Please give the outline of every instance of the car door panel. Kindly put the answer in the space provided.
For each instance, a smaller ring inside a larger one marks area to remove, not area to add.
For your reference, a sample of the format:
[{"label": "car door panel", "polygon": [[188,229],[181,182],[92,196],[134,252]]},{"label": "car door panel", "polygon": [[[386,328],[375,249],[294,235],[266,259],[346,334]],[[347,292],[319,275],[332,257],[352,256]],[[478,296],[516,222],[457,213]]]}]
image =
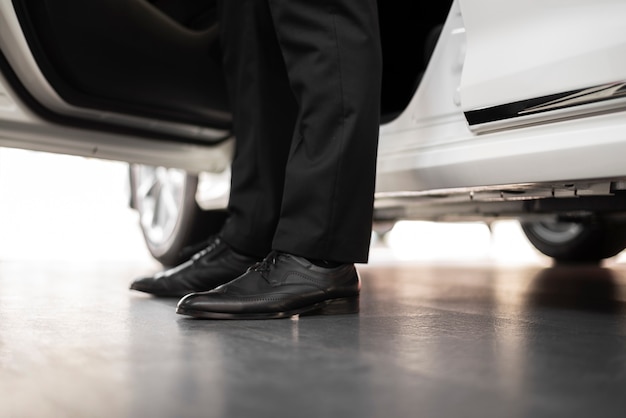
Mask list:
[{"label": "car door panel", "polygon": [[[626,33],[622,19],[626,14],[626,2],[619,0],[532,0],[525,1],[495,0],[459,0],[466,31],[467,46],[460,88],[462,108],[469,116],[470,125],[478,125],[508,119],[511,125],[538,121],[529,115],[569,107],[568,116],[599,112],[596,105],[574,110],[575,105],[584,105],[609,99],[621,99],[624,94],[623,83],[626,79]],[[625,106],[623,99],[604,106],[601,110]],[[502,123],[495,123],[493,128],[507,127]],[[564,117],[556,111],[553,117]],[[543,121],[552,118],[544,115]]]},{"label": "car door panel", "polygon": [[[101,0],[86,2],[75,0],[14,0],[15,12],[20,24],[4,40],[24,36],[28,48],[18,47],[15,54],[6,58],[15,66],[31,58],[37,66],[26,71],[17,71],[18,75],[41,73],[48,87],[40,80],[21,80],[27,89],[44,106],[55,113],[78,117],[89,116],[77,109],[119,114],[129,121],[133,118],[153,119],[159,124],[166,122],[207,128],[228,129],[231,119],[221,67],[216,22],[206,20],[201,28],[191,28],[144,1]],[[4,20],[11,20],[11,11],[4,2],[2,12]],[[2,45],[2,50],[11,52],[11,45]],[[106,117],[106,122],[115,123],[115,118]],[[214,7],[213,2],[206,2],[208,8]]]}]

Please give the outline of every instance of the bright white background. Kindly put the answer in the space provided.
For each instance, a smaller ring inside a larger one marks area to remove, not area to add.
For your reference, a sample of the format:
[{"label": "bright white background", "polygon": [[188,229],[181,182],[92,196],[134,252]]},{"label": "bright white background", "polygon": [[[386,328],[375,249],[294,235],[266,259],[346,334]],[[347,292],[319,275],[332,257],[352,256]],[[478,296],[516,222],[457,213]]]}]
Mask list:
[{"label": "bright white background", "polygon": [[[136,213],[128,207],[128,188],[127,167],[125,163],[0,148],[0,261],[20,260],[91,261],[109,261],[154,264],[143,243]],[[439,263],[483,263],[549,265],[549,260],[530,247],[516,221],[501,221],[494,224],[491,232],[483,223],[462,223],[400,222],[387,236],[385,242],[373,241],[371,263],[405,261]]]},{"label": "bright white background", "polygon": [[128,207],[128,169],[125,163],[113,162],[69,156],[0,148],[0,260],[98,260],[153,262],[144,246],[136,213]]}]

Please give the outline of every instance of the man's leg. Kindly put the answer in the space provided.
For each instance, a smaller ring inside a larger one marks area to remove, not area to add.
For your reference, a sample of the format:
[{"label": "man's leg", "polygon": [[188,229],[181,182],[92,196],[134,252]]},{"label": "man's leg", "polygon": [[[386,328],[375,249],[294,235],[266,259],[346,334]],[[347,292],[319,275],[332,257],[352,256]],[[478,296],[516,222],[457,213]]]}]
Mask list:
[{"label": "man's leg", "polygon": [[371,232],[373,199],[380,110],[380,88],[382,68],[376,1],[372,0],[327,0],[321,1],[299,0],[269,0],[276,30],[286,63],[292,89],[300,106],[293,143],[286,168],[285,183],[280,217],[273,243],[273,249],[310,258],[330,260],[347,263],[367,261]]},{"label": "man's leg", "polygon": [[266,0],[222,0],[220,4],[220,26],[224,55],[223,60],[235,122],[236,152],[232,167],[232,182],[229,203],[229,220],[219,235],[212,238],[206,248],[182,264],[151,277],[140,278],[131,284],[132,289],[159,296],[180,297],[192,292],[210,290],[239,276],[269,252],[279,214],[284,180],[284,169],[294,126],[297,106],[288,83],[283,59],[277,41]]},{"label": "man's leg", "polygon": [[[300,0],[250,0],[258,3],[268,1],[298,109],[293,138],[287,158],[280,215],[272,245],[274,250],[263,261],[236,279],[211,291],[191,294],[182,299],[177,306],[178,313],[201,318],[222,319],[284,318],[297,314],[325,313],[329,314],[358,312],[360,281],[353,263],[367,261],[371,228],[378,130],[381,59],[375,1],[333,0],[320,1]],[[337,267],[327,267],[317,265],[317,259],[341,262]],[[272,102],[273,96],[268,94],[259,104],[263,106]]]},{"label": "man's leg", "polygon": [[267,0],[222,0],[220,6],[220,28],[222,37],[223,63],[231,100],[235,123],[236,153],[232,165],[232,178],[229,205],[229,219],[221,234],[224,240],[239,252],[263,257],[269,253],[280,212],[285,172],[285,167],[294,128],[297,106],[289,85],[283,59],[276,36]]}]

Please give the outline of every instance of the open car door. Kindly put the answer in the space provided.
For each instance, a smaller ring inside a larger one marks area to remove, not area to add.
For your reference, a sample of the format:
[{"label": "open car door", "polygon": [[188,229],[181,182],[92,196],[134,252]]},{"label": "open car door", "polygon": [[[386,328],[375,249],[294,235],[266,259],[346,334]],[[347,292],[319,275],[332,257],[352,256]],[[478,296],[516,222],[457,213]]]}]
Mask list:
[{"label": "open car door", "polygon": [[[2,0],[0,4],[0,46],[4,96],[21,112],[22,123],[29,125],[30,136],[3,135],[3,141],[11,146],[181,167],[193,171],[211,170],[213,162],[219,165],[223,152],[215,160],[205,145],[221,145],[230,135],[231,117],[221,68],[215,0],[91,0]],[[37,136],[35,126],[46,131],[46,139]],[[182,142],[190,145],[187,149],[167,145]],[[14,114],[5,117],[15,123],[21,119]],[[72,127],[80,130],[62,131],[58,127]]]}]

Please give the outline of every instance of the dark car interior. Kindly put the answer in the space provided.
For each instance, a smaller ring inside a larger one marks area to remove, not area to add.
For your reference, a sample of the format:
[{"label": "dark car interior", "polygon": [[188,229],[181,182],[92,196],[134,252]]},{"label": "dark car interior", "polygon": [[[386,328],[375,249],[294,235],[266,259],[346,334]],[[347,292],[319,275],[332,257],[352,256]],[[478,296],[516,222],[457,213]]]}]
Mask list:
[{"label": "dark car interior", "polygon": [[[216,128],[229,128],[231,119],[221,68],[215,0],[12,0],[34,56],[47,79],[61,97],[72,105]],[[379,12],[384,65],[381,120],[390,121],[406,107],[418,86],[452,2],[447,0],[436,3],[380,0]]]}]

